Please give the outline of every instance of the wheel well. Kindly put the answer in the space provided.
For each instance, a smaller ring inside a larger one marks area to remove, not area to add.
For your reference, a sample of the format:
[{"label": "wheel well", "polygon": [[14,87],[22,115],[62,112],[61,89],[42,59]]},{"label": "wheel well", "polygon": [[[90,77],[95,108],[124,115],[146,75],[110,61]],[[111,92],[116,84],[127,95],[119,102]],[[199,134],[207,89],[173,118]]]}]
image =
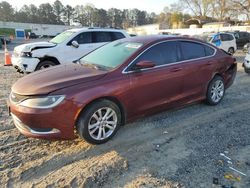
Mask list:
[{"label": "wheel well", "polygon": [[57,65],[61,64],[60,63],[57,58],[49,56],[44,56],[46,57],[40,58],[40,62],[46,61],[47,60],[52,61]]},{"label": "wheel well", "polygon": [[206,88],[208,89],[209,86],[212,80],[217,76],[221,77],[224,81],[224,78],[221,74],[217,73],[215,74],[214,75],[210,81],[208,83]]},{"label": "wheel well", "polygon": [[82,108],[80,112],[77,116],[75,126],[76,126],[78,121],[81,114],[84,113],[87,108],[94,103],[98,103],[96,102],[103,100],[108,100],[115,103],[119,108],[121,112],[122,121],[122,125],[124,125],[126,121],[126,112],[124,106],[122,104],[117,98],[108,96],[107,97],[103,97],[95,99],[94,100],[90,102]]}]

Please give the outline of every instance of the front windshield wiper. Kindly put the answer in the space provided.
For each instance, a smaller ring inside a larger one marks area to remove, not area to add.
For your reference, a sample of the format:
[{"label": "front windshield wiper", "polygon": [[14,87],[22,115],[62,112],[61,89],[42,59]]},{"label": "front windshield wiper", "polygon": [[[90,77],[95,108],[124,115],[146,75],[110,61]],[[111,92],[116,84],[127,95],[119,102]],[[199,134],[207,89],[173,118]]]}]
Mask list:
[{"label": "front windshield wiper", "polygon": [[107,71],[112,69],[112,68],[102,65],[99,64],[89,63],[85,61],[84,62],[80,61],[80,63],[81,65],[93,68],[97,70],[102,70]]},{"label": "front windshield wiper", "polygon": [[95,66],[100,70],[102,70],[107,71],[112,69],[113,68],[102,65],[98,64],[92,64]]}]

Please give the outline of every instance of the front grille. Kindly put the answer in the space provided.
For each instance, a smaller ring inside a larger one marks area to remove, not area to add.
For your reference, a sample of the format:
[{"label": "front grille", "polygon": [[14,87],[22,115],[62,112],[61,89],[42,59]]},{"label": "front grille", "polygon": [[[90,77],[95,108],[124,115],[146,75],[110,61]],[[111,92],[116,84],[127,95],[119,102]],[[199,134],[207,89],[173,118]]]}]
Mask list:
[{"label": "front grille", "polygon": [[10,100],[15,103],[18,103],[22,101],[27,98],[27,96],[19,95],[15,93],[11,92],[10,95]]}]

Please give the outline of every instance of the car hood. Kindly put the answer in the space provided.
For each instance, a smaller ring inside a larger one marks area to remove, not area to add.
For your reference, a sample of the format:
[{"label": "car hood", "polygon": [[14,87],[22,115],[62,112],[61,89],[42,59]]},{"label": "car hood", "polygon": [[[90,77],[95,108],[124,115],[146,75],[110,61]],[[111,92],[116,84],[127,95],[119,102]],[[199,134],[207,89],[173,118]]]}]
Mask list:
[{"label": "car hood", "polygon": [[108,71],[95,70],[97,69],[87,67],[79,64],[72,64],[65,65],[59,65],[27,75],[17,81],[12,87],[12,92],[21,95],[45,95],[56,90],[57,90],[75,85],[93,81],[100,79],[106,75]]},{"label": "car hood", "polygon": [[34,42],[36,43],[31,43],[19,45],[20,46],[15,47],[14,51],[17,52],[31,52],[32,50],[44,48],[48,48],[55,47],[56,45],[56,44],[49,42]]}]

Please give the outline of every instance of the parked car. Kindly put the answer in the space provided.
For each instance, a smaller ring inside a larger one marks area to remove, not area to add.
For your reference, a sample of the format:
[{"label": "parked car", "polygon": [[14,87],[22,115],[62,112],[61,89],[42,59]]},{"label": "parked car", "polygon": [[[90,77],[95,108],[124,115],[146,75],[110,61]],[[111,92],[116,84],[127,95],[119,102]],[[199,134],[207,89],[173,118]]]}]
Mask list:
[{"label": "parked car", "polygon": [[69,139],[75,137],[74,130],[76,129],[79,135],[89,143],[98,144],[104,143],[114,136],[122,124],[160,111],[185,105],[191,103],[204,100],[210,105],[217,105],[223,99],[226,89],[233,83],[236,73],[237,66],[234,58],[223,51],[205,42],[195,39],[179,37],[161,36],[132,37],[115,41],[95,50],[82,58],[75,64],[62,65],[30,74],[20,79],[13,85],[9,99],[9,108],[15,124],[21,133],[27,136],[39,138],[58,138]]},{"label": "parked car", "polygon": [[250,74],[250,47],[248,51],[246,54],[246,55],[243,65],[244,69],[246,73]]},{"label": "parked car", "polygon": [[222,49],[227,52],[231,54],[233,54],[236,50],[237,49],[236,40],[234,34],[230,33],[215,33],[217,34],[213,34],[208,37],[208,42],[221,49]]},{"label": "parked car", "polygon": [[28,32],[28,35],[29,39],[35,39],[39,37],[33,32]]},{"label": "parked car", "polygon": [[243,52],[245,52],[245,53],[249,51],[250,47],[250,43],[246,43],[243,48]]},{"label": "parked car", "polygon": [[70,63],[97,48],[109,42],[119,39],[124,38],[129,36],[126,32],[122,30],[112,29],[92,29],[85,28],[81,29],[76,29],[68,30],[58,35],[54,38],[48,42],[37,42],[33,43],[25,44],[15,47],[14,51],[14,55],[12,57],[12,63],[15,68],[20,72],[30,73],[38,70],[50,67],[56,65]]},{"label": "parked car", "polygon": [[237,48],[241,48],[245,46],[244,45],[250,42],[250,33],[246,32],[238,31],[232,32],[234,35],[236,39]]},{"label": "parked car", "polygon": [[4,35],[0,35],[0,39],[3,46],[4,45],[6,41],[6,45],[7,44],[11,43],[11,41],[10,37],[8,37]]}]

